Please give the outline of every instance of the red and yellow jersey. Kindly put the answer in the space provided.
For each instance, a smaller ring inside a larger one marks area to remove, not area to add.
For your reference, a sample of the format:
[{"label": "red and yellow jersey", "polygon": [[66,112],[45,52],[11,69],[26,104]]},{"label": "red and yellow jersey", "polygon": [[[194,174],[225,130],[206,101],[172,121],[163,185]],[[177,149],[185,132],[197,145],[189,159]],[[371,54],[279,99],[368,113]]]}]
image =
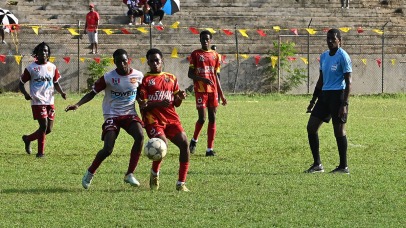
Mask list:
[{"label": "red and yellow jersey", "polygon": [[166,72],[156,73],[157,74],[150,73],[146,73],[139,88],[139,95],[142,100],[148,99],[148,103],[155,102],[160,102],[164,100],[169,100],[171,104],[167,107],[158,107],[148,110],[141,110],[143,121],[146,125],[158,123],[163,125],[167,124],[171,124],[180,123],[179,117],[175,110],[175,108],[173,104],[174,100],[174,95],[179,92],[179,87],[177,78],[172,74]]},{"label": "red and yellow jersey", "polygon": [[189,67],[194,70],[195,74],[198,76],[210,79],[215,84],[211,85],[207,84],[200,81],[194,81],[194,92],[206,92],[210,93],[217,92],[217,74],[220,68],[220,57],[218,53],[214,50],[210,50],[206,51],[202,49],[199,49],[192,52],[190,59],[190,63]]}]

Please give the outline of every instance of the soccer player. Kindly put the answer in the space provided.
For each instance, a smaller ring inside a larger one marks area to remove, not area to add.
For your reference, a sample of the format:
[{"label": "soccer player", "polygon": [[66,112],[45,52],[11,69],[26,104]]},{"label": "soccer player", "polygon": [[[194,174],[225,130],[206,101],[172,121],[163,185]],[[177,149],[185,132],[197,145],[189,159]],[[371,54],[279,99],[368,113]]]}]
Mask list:
[{"label": "soccer player", "polygon": [[206,111],[209,119],[207,134],[208,135],[207,144],[206,156],[215,156],[214,147],[214,142],[216,131],[216,113],[219,102],[218,98],[219,96],[224,106],[228,103],[227,102],[222,90],[218,74],[220,66],[220,58],[218,53],[213,50],[210,50],[210,44],[212,40],[212,34],[206,30],[200,33],[200,37],[201,49],[196,50],[191,53],[190,64],[188,72],[188,77],[194,81],[194,88],[196,103],[196,107],[198,111],[198,119],[195,125],[194,134],[189,146],[191,154],[195,153],[199,135],[206,119]]},{"label": "soccer player", "polygon": [[[25,149],[26,153],[31,154],[30,142],[37,140],[38,142],[38,151],[35,157],[40,158],[44,157],[45,143],[47,134],[51,133],[55,117],[54,96],[54,90],[61,94],[62,98],[66,100],[66,93],[64,93],[59,83],[61,76],[56,66],[52,63],[48,61],[51,54],[51,50],[47,43],[42,42],[35,47],[32,55],[35,59],[35,61],[27,66],[20,78],[19,87],[20,91],[23,93],[26,100],[31,100],[32,111],[34,120],[38,120],[39,127],[36,131],[29,135],[23,135],[22,139],[25,145]],[[26,92],[24,84],[29,81],[30,93]]]},{"label": "soccer player", "polygon": [[330,29],[327,33],[327,44],[329,49],[321,54],[320,59],[320,74],[311,100],[306,111],[311,113],[307,126],[308,138],[310,147],[314,161],[313,165],[305,172],[309,173],[324,172],[320,157],[319,148],[319,142],[318,131],[323,122],[329,122],[331,118],[332,121],[340,159],[340,163],[335,169],[330,172],[335,173],[340,173],[349,174],[349,170],[347,164],[347,140],[345,127],[347,120],[349,101],[349,97],[351,89],[351,81],[352,63],[350,58],[346,51],[341,48],[341,32],[337,29]]},{"label": "soccer player", "polygon": [[104,122],[102,126],[102,134],[101,138],[104,142],[103,148],[98,152],[89,168],[86,172],[82,180],[82,184],[85,189],[88,189],[92,181],[94,175],[96,171],[101,164],[113,151],[116,139],[118,136],[122,127],[128,134],[132,136],[134,140],[131,150],[129,163],[127,171],[124,177],[124,182],[128,183],[132,186],[138,187],[140,184],[133,174],[138,163],[144,140],[142,122],[135,109],[135,105],[137,89],[142,80],[143,76],[141,72],[130,67],[128,61],[128,55],[126,51],[122,49],[117,49],[113,54],[114,62],[117,67],[100,78],[94,83],[92,91],[86,94],[74,105],[68,105],[65,111],[76,110],[82,105],[90,101],[100,92],[104,90],[104,97],[102,106],[104,118]]},{"label": "soccer player", "polygon": [[[147,134],[151,138],[159,138],[167,143],[168,139],[178,147],[180,152],[179,157],[179,165],[178,180],[176,186],[176,190],[185,192],[189,191],[185,184],[186,179],[189,166],[189,162],[190,156],[186,134],[182,126],[178,115],[174,108],[180,106],[186,95],[185,91],[180,90],[176,76],[172,74],[162,71],[163,65],[163,55],[161,51],[153,48],[147,51],[146,58],[151,71],[145,74],[139,89],[140,107]],[[151,190],[157,190],[159,187],[159,171],[162,160],[158,161],[153,161],[150,178],[150,186]]]}]

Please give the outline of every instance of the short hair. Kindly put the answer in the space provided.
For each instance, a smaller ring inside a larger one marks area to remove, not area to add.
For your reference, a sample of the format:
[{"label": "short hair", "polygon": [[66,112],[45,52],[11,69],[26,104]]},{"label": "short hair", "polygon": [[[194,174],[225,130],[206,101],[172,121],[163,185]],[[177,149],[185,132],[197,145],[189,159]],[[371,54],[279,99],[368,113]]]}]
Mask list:
[{"label": "short hair", "polygon": [[163,55],[162,53],[159,49],[155,48],[151,48],[153,49],[149,49],[146,54],[146,56],[147,60],[150,55],[159,54],[162,59]]},{"label": "short hair", "polygon": [[210,39],[212,39],[212,33],[210,31],[206,30],[202,31],[200,34],[200,38],[204,35],[209,35]]},{"label": "short hair", "polygon": [[334,28],[329,30],[328,31],[327,33],[337,34],[336,35],[339,40],[341,40],[341,34],[340,30]]},{"label": "short hair", "polygon": [[127,52],[123,49],[117,49],[113,54],[113,56],[114,60],[117,56],[122,55],[124,54],[128,56]]},{"label": "short hair", "polygon": [[48,59],[46,60],[49,60],[49,58],[51,55],[51,49],[49,45],[47,43],[43,42],[39,44],[33,49],[33,51],[32,56],[35,57],[37,57],[37,55],[40,49],[41,48],[46,47],[44,46],[48,47]]}]

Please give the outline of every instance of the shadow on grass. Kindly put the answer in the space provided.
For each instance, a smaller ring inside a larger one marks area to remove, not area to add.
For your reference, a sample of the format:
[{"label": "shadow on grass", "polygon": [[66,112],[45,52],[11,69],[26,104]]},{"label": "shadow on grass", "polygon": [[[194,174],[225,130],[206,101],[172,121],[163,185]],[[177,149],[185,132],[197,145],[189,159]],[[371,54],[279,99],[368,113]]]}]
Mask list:
[{"label": "shadow on grass", "polygon": [[76,192],[80,191],[77,189],[59,188],[43,188],[25,189],[14,188],[12,189],[6,189],[0,190],[0,193],[5,194],[16,194],[14,193],[23,194],[35,194],[54,193],[61,193],[72,192]]}]

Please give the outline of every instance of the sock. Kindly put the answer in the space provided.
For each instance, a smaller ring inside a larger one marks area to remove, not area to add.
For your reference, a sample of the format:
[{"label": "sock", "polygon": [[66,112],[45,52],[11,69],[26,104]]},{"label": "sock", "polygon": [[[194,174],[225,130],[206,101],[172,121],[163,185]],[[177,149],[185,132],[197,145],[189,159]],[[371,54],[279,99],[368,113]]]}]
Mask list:
[{"label": "sock", "polygon": [[134,150],[132,150],[130,155],[130,159],[127,172],[126,175],[131,174],[129,173],[134,173],[135,169],[136,168],[140,157],[141,151],[138,151],[138,152]]},{"label": "sock", "polygon": [[212,148],[207,148],[206,152],[208,152],[214,149]]},{"label": "sock", "polygon": [[345,136],[341,136],[343,137],[336,137],[336,140],[339,153],[340,161],[339,167],[343,168],[346,167],[347,167],[347,146],[348,148],[347,137]]},{"label": "sock", "polygon": [[159,172],[162,160],[160,161],[153,161],[152,166],[152,171],[158,174]]},{"label": "sock", "polygon": [[319,149],[319,138],[317,133],[315,134],[308,134],[308,139],[311,151],[313,156],[314,162],[314,164],[321,164]]},{"label": "sock", "polygon": [[189,167],[189,162],[180,162],[179,165],[178,182],[178,183],[181,182],[186,182],[186,179]]},{"label": "sock", "polygon": [[194,138],[196,142],[197,141],[200,134],[201,130],[203,126],[204,125],[198,122],[196,122],[195,127],[194,135],[193,136],[193,140]]},{"label": "sock", "polygon": [[45,146],[46,137],[46,133],[44,132],[40,132],[42,133],[38,133],[38,154],[44,154]]},{"label": "sock", "polygon": [[90,173],[94,174],[98,168],[105,159],[107,157],[102,157],[98,154],[100,154],[100,151],[99,151],[88,170]]},{"label": "sock", "polygon": [[214,148],[214,140],[216,133],[216,123],[210,123],[209,122],[208,127],[207,136],[208,134],[207,143],[207,148]]}]

